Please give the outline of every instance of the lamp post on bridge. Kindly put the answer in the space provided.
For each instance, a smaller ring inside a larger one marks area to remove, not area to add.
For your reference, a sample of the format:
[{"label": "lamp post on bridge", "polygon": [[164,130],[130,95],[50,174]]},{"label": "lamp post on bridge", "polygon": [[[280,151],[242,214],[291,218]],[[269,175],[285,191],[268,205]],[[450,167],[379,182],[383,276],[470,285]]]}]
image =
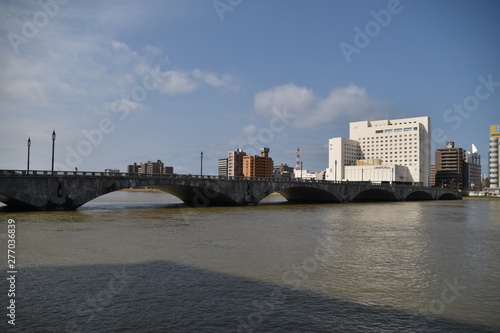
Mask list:
[{"label": "lamp post on bridge", "polygon": [[335,181],[337,181],[337,160],[335,160]]},{"label": "lamp post on bridge", "polygon": [[54,171],[54,155],[55,143],[56,135],[55,130],[53,130],[52,137],[53,144],[52,147],[52,163],[51,170],[53,174]]},{"label": "lamp post on bridge", "polygon": [[303,179],[302,171],[303,169],[303,164],[302,160],[300,164],[301,166],[301,179]]},{"label": "lamp post on bridge", "polygon": [[27,173],[29,174],[30,157],[30,153],[31,141],[29,136],[27,143],[28,149],[27,166]]},{"label": "lamp post on bridge", "polygon": [[201,151],[200,158],[200,174],[202,177],[203,173],[203,151]]}]

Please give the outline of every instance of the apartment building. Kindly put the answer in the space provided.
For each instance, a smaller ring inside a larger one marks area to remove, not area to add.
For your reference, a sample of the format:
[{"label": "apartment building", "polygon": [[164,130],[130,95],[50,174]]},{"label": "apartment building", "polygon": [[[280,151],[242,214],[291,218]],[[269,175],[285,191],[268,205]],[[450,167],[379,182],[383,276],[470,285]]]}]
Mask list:
[{"label": "apartment building", "polygon": [[220,176],[227,177],[228,175],[228,158],[222,158],[218,160],[218,175]]},{"label": "apartment building", "polygon": [[437,149],[435,153],[435,186],[440,187],[446,187],[450,188],[463,189],[466,182],[465,177],[466,162],[465,161],[465,150],[461,148],[457,148],[454,146],[454,142],[451,141],[446,143],[446,148]]},{"label": "apartment building", "polygon": [[247,155],[246,154],[243,150],[239,149],[235,150],[237,151],[229,151],[228,154],[227,170],[227,175],[231,177],[242,177],[243,175],[243,157]]},{"label": "apartment building", "polygon": [[269,156],[269,148],[265,147],[261,149],[261,155],[249,156],[243,156],[243,176],[248,177],[266,177],[273,178],[273,160]]}]

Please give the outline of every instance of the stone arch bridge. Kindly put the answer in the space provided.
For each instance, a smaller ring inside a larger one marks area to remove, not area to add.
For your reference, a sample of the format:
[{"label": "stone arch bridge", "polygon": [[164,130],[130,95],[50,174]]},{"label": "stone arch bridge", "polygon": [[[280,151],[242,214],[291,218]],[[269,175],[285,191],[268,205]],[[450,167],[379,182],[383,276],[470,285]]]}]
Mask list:
[{"label": "stone arch bridge", "polygon": [[270,178],[255,178],[182,175],[144,175],[120,173],[115,175],[98,172],[24,171],[0,170],[0,201],[15,210],[75,210],[87,202],[105,194],[127,188],[149,188],[158,189],[172,194],[190,206],[197,207],[220,205],[256,205],[269,194],[277,192],[291,202],[319,203],[374,201],[437,200],[461,198],[461,192],[456,190],[415,186],[408,184],[378,184],[367,182],[342,182]]}]

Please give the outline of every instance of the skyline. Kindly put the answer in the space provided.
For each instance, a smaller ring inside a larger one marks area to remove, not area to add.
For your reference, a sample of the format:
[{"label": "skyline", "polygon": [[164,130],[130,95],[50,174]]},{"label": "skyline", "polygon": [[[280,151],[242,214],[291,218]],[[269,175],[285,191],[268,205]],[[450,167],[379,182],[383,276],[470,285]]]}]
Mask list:
[{"label": "skyline", "polygon": [[467,150],[474,143],[482,157],[482,173],[487,175],[489,126],[499,123],[500,89],[500,46],[495,43],[500,24],[496,18],[500,9],[497,1],[444,1],[437,3],[429,1],[345,1],[307,3],[303,1],[188,1],[148,2],[146,6],[136,2],[76,2],[48,0],[39,3],[7,1],[0,3],[0,73],[0,169],[25,169],[27,159],[27,139],[31,138],[30,170],[50,170],[52,131],[56,131],[55,170],[86,170],[99,171],[109,168],[124,170],[133,161],[162,160],[178,173],[199,173],[200,151],[204,152],[204,174],[217,174],[218,159],[226,157],[228,151],[239,148],[254,156],[262,146],[270,147],[274,162],[295,166],[295,148],[300,147],[304,170],[325,170],[328,165],[328,139],[348,136],[350,121],[431,116],[432,154],[448,140]]}]

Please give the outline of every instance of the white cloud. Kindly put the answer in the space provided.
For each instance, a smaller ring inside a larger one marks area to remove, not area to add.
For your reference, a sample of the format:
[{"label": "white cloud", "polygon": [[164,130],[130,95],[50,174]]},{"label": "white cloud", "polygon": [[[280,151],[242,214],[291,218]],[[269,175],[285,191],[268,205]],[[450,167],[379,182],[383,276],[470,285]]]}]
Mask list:
[{"label": "white cloud", "polygon": [[175,70],[160,72],[158,68],[147,70],[151,73],[156,73],[156,77],[160,80],[159,91],[168,95],[174,95],[188,93],[192,92],[204,86],[206,86],[223,91],[234,91],[239,89],[238,85],[235,83],[236,79],[232,76],[227,74],[209,73],[197,68],[190,71],[181,71]]},{"label": "white cloud", "polygon": [[118,41],[112,40],[111,43],[112,47],[116,50],[129,51],[129,47],[124,43]]},{"label": "white cloud", "polygon": [[273,116],[273,109],[281,109],[286,108],[289,113],[296,115],[308,113],[317,108],[318,98],[314,95],[313,91],[304,87],[297,87],[294,83],[278,86],[269,90],[257,93],[254,100],[255,110],[260,114],[270,118]]},{"label": "white cloud", "polygon": [[377,100],[370,98],[365,89],[356,85],[352,84],[346,87],[338,88],[333,89],[326,98],[322,98],[314,94],[312,90],[305,87],[299,87],[292,83],[284,85],[278,86],[268,90],[260,92],[255,95],[254,102],[255,111],[259,114],[271,119],[275,114],[275,110],[286,109],[288,114],[295,116],[291,124],[298,128],[331,127],[335,126],[335,123],[341,120],[370,120],[385,116],[392,105],[391,101]]},{"label": "white cloud", "polygon": [[236,78],[228,74],[208,73],[197,68],[191,71],[191,75],[195,78],[214,88],[218,88],[225,91],[235,91],[240,88],[236,82]]},{"label": "white cloud", "polygon": [[182,72],[178,71],[168,71],[160,73],[160,76],[163,80],[159,88],[160,91],[168,95],[174,95],[178,94],[191,92],[198,88],[198,83],[191,77],[189,73]]}]

